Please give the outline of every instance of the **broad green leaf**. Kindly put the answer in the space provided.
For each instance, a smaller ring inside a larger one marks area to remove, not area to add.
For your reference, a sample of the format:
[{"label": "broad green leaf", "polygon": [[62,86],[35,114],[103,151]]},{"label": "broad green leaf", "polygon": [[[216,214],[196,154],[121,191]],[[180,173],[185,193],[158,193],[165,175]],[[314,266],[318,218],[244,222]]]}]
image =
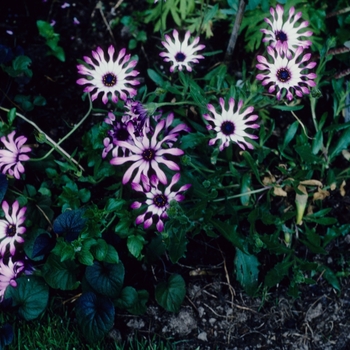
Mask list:
[{"label": "broad green leaf", "polygon": [[298,129],[299,123],[296,121],[290,125],[285,135],[283,143],[279,148],[280,151],[283,155],[283,152],[290,143],[294,137]]},{"label": "broad green leaf", "polygon": [[77,279],[78,267],[74,261],[68,260],[61,262],[60,257],[56,255],[51,253],[42,268],[42,274],[45,280],[51,287],[55,289],[68,290],[73,290],[77,288],[80,283]]},{"label": "broad green leaf", "polygon": [[91,343],[103,338],[112,327],[114,322],[115,312],[114,306],[111,300],[105,297],[98,296],[91,292],[86,292],[81,295],[76,304],[75,309],[78,324],[85,338]]},{"label": "broad green leaf", "polygon": [[122,288],[124,282],[124,278],[125,272],[122,262],[120,262],[117,264],[113,264],[95,261],[95,263],[91,266],[87,266],[85,272],[85,276],[87,281],[94,290],[98,293],[112,298],[117,298]]},{"label": "broad green leaf", "polygon": [[341,151],[348,148],[350,144],[350,127],[346,129],[340,137],[341,138],[337,138],[338,141],[334,148],[330,151],[329,155],[330,159],[332,159],[338,155]]},{"label": "broad green leaf", "polygon": [[151,69],[147,69],[148,76],[150,77],[152,81],[156,83],[158,85],[162,87],[164,85],[164,81],[163,79],[155,70]]},{"label": "broad green leaf", "polygon": [[107,254],[108,250],[108,246],[107,242],[103,239],[98,239],[96,243],[97,244],[92,245],[91,249],[91,253],[95,256],[96,260],[101,261],[103,261],[105,258]]},{"label": "broad green leaf", "polygon": [[17,287],[8,286],[5,293],[5,298],[12,298],[13,306],[17,306],[19,315],[28,321],[32,320],[36,318],[44,311],[47,306],[49,297],[49,290],[48,286],[41,277],[32,275],[30,276],[22,276],[16,279]]},{"label": "broad green leaf", "polygon": [[145,238],[140,235],[129,235],[127,239],[127,246],[129,251],[132,255],[138,259],[142,258],[142,254],[141,254],[143,247],[145,243]]},{"label": "broad green leaf", "polygon": [[186,289],[185,282],[181,275],[176,274],[172,274],[169,278],[167,282],[162,282],[157,285],[155,291],[155,297],[157,302],[161,306],[166,310],[172,312],[178,312],[181,305],[185,297],[186,293]]},{"label": "broad green leaf", "polygon": [[136,289],[130,286],[126,286],[128,287],[123,288],[118,298],[114,301],[114,305],[119,308],[122,309],[126,309],[130,308],[137,302],[138,296]]},{"label": "broad green leaf", "polygon": [[238,248],[236,248],[236,254],[234,262],[237,279],[240,283],[245,291],[249,296],[253,296],[256,292],[258,287],[258,282],[259,268],[258,270],[259,263],[257,257],[253,255],[244,253]]},{"label": "broad green leaf", "polygon": [[53,224],[53,228],[56,234],[63,236],[66,240],[70,242],[78,238],[79,234],[85,226],[87,220],[83,216],[85,211],[82,209],[77,209],[75,210],[68,210],[58,216],[55,220]]}]

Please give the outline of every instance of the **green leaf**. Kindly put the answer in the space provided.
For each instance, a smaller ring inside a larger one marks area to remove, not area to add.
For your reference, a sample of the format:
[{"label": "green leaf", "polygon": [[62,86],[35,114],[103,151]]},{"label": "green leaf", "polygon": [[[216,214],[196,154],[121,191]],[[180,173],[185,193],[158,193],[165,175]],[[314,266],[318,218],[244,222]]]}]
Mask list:
[{"label": "green leaf", "polygon": [[233,225],[219,220],[210,219],[207,224],[211,224],[214,228],[218,230],[221,235],[234,245],[234,246],[239,248],[240,250],[245,251],[244,247],[243,246],[243,241],[237,231],[237,225]]},{"label": "green leaf", "polygon": [[113,326],[115,314],[114,306],[111,300],[107,298],[98,296],[91,292],[86,292],[81,295],[76,304],[75,309],[78,324],[85,338],[91,343],[96,341],[102,339]]},{"label": "green leaf", "polygon": [[85,209],[77,209],[75,210],[68,210],[58,216],[55,220],[53,224],[53,228],[56,234],[63,236],[66,240],[70,242],[78,238],[79,234],[85,226],[87,220],[83,216]]},{"label": "green leaf", "polygon": [[105,258],[107,254],[108,250],[108,245],[104,239],[98,239],[96,243],[91,248],[91,253],[95,256],[96,260],[103,261]]},{"label": "green leaf", "polygon": [[5,298],[12,298],[13,306],[17,306],[19,315],[28,321],[32,320],[38,317],[45,309],[48,303],[49,294],[49,290],[48,286],[40,276],[22,276],[16,279],[17,286],[15,287],[9,285],[6,290],[5,294]]},{"label": "green leaf", "polygon": [[39,34],[43,37],[47,39],[47,38],[51,38],[54,34],[54,30],[52,26],[48,22],[40,20],[39,19],[36,23],[39,31]]},{"label": "green leaf", "polygon": [[186,289],[185,282],[181,275],[176,274],[172,274],[169,278],[167,282],[162,282],[157,285],[155,291],[155,297],[157,302],[161,306],[166,310],[172,312],[178,312],[181,305],[185,297],[186,293]]},{"label": "green leaf", "polygon": [[286,147],[288,147],[291,141],[294,137],[298,129],[299,124],[298,121],[296,121],[290,125],[285,135],[283,143],[281,147],[279,147],[279,149],[282,154]]},{"label": "green leaf", "polygon": [[343,150],[348,148],[350,144],[350,128],[349,128],[340,136],[341,137],[337,139],[338,141],[334,148],[330,151],[330,155],[329,156],[330,160],[331,160],[335,157]]},{"label": "green leaf", "polygon": [[122,309],[126,309],[130,308],[137,302],[138,296],[136,289],[132,287],[128,286],[124,288],[123,288],[118,298],[118,299],[115,300],[114,305],[119,308]]},{"label": "green leaf", "polygon": [[148,76],[150,77],[152,81],[156,83],[158,85],[162,87],[164,85],[164,81],[163,79],[157,72],[152,69],[147,69]]},{"label": "green leaf", "polygon": [[288,261],[290,260],[286,258],[281,262],[277,263],[266,275],[264,281],[265,287],[270,288],[275,286],[282,281],[283,278],[288,275],[289,271],[290,268],[293,263],[293,261]]},{"label": "green leaf", "polygon": [[129,235],[127,239],[127,246],[129,251],[132,255],[138,259],[142,258],[142,254],[141,254],[145,241],[144,237],[143,237],[140,235]]},{"label": "green leaf", "polygon": [[249,165],[253,172],[256,178],[259,182],[262,186],[263,184],[260,178],[260,174],[256,164],[256,162],[252,157],[250,153],[246,151],[243,151],[242,154],[245,159]]},{"label": "green leaf", "polygon": [[329,267],[325,266],[320,266],[319,269],[324,271],[323,276],[332,286],[335,289],[339,292],[341,291],[341,287],[338,279],[335,274]]},{"label": "green leaf", "polygon": [[113,264],[95,261],[94,265],[86,267],[85,275],[86,279],[89,284],[97,293],[113,298],[117,298],[122,288],[124,282],[124,278],[125,272],[122,262],[120,262],[117,264]]},{"label": "green leaf", "polygon": [[246,292],[249,296],[253,296],[256,292],[258,287],[258,282],[259,268],[258,270],[259,263],[257,257],[253,255],[247,254],[243,252],[238,248],[236,248],[236,254],[234,262],[237,279],[240,283]]},{"label": "green leaf", "polygon": [[104,262],[109,263],[119,263],[119,257],[118,253],[114,247],[112,245],[108,244],[108,248],[107,253],[104,259]]},{"label": "green leaf", "polygon": [[174,265],[177,261],[183,257],[184,257],[186,250],[188,241],[187,240],[186,234],[187,230],[186,229],[183,225],[179,225],[179,227],[172,227],[169,229],[166,228],[165,232],[167,232],[169,238],[166,242],[169,255],[170,259]]},{"label": "green leaf", "polygon": [[140,290],[138,291],[137,292],[137,299],[133,304],[132,306],[127,309],[128,312],[134,315],[141,315],[145,313],[147,308],[146,309],[146,304],[148,300],[149,296],[149,293],[145,290]]},{"label": "green leaf", "polygon": [[56,255],[51,253],[42,268],[42,274],[45,280],[51,287],[55,289],[68,290],[73,290],[77,288],[80,283],[77,279],[76,276],[78,272],[78,267],[74,261],[68,260],[61,262],[60,257]]}]

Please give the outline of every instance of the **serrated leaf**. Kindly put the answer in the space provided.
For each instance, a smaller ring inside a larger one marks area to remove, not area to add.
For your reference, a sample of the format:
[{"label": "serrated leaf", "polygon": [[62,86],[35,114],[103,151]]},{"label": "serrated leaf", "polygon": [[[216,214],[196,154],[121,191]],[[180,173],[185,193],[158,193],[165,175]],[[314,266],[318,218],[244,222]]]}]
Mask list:
[{"label": "serrated leaf", "polygon": [[100,339],[103,338],[112,327],[114,322],[115,310],[112,301],[107,298],[98,296],[91,292],[86,292],[81,295],[76,304],[75,309],[78,324],[85,338],[91,343]]},{"label": "serrated leaf", "polygon": [[258,286],[258,277],[259,271],[258,266],[260,265],[256,256],[244,253],[238,248],[236,248],[236,254],[234,262],[237,279],[240,283],[248,295],[252,296],[256,293]]},{"label": "serrated leaf", "polygon": [[157,302],[161,306],[166,310],[172,312],[178,312],[181,305],[185,297],[186,293],[186,289],[185,282],[181,275],[176,274],[172,274],[169,278],[167,282],[162,282],[157,285],[155,291],[155,297]]},{"label": "serrated leaf", "polygon": [[122,262],[120,262],[117,264],[113,264],[95,261],[93,265],[86,268],[85,275],[87,281],[90,285],[97,293],[113,298],[117,298],[122,288],[124,281],[124,277],[125,271]]},{"label": "serrated leaf", "polygon": [[45,309],[47,305],[49,296],[49,290],[48,286],[41,277],[35,276],[22,276],[16,279],[17,286],[13,288],[10,284],[6,289],[5,296],[7,298],[12,298],[13,306],[18,306],[18,312],[26,321],[32,320],[38,317]]}]

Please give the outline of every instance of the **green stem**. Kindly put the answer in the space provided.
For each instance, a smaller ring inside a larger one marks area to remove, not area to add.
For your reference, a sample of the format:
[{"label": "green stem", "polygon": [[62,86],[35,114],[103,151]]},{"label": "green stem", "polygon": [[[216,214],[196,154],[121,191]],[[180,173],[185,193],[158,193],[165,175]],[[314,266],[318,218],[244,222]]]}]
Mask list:
[{"label": "green stem", "polygon": [[[60,141],[56,142],[53,140],[43,131],[32,121],[28,119],[23,115],[17,112],[16,111],[16,115],[31,125],[41,134],[45,135],[46,143],[50,145],[52,149],[46,153],[43,157],[39,158],[31,158],[30,161],[40,161],[46,158],[55,150],[69,160],[76,164],[80,169],[84,171],[84,168],[73,158],[59,145],[63,142],[75,132],[79,128],[89,115],[92,109],[92,102],[89,94],[88,96],[89,100],[89,109],[85,116],[80,120],[80,122],[73,127],[70,132],[65,135]],[[9,109],[4,108],[0,106],[0,109],[9,113]]]},{"label": "green stem", "polygon": [[316,133],[318,132],[318,128],[316,116],[316,110],[315,112],[316,106],[316,98],[310,97],[310,103],[312,118],[316,132]]},{"label": "green stem", "polygon": [[235,195],[226,197],[224,198],[220,198],[212,200],[212,202],[218,202],[227,200],[237,198],[244,196],[253,194],[262,192],[270,189],[271,188],[273,187],[269,186],[268,186],[263,188],[251,191],[250,191]]}]

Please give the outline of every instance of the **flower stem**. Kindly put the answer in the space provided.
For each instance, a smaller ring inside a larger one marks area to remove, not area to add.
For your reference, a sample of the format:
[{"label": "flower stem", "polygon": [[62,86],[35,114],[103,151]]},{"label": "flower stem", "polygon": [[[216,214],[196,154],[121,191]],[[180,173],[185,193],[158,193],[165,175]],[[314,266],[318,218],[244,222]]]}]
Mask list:
[{"label": "flower stem", "polygon": [[[43,131],[32,121],[28,119],[23,115],[17,112],[16,111],[16,115],[31,125],[41,134],[45,135],[45,141],[52,149],[46,153],[43,157],[39,158],[31,158],[30,161],[40,161],[46,158],[55,150],[67,159],[75,164],[84,172],[84,168],[59,145],[64,141],[70,136],[79,128],[89,115],[92,109],[92,104],[90,96],[88,94],[89,100],[89,109],[85,116],[80,120],[80,122],[73,127],[70,132],[65,135],[60,141],[56,142],[53,140]],[[11,110],[1,107],[0,109],[6,112],[8,112]]]},{"label": "flower stem", "polygon": [[212,202],[218,202],[227,200],[237,198],[248,195],[262,192],[271,189],[269,188],[273,188],[270,186],[268,186],[263,188],[255,190],[242,193],[236,195],[230,196],[224,198],[220,198],[212,200]]}]

